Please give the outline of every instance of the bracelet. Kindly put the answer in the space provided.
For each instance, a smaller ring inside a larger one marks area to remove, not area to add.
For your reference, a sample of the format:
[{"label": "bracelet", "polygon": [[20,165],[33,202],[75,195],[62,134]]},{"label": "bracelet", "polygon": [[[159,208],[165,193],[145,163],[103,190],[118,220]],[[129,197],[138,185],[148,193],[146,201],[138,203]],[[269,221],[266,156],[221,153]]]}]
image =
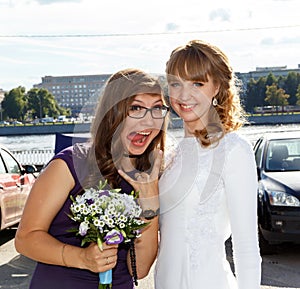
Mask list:
[{"label": "bracelet", "polygon": [[64,246],[63,244],[61,252],[62,262],[65,267],[69,267],[68,266],[65,261],[64,254],[65,247],[69,244],[64,243]]},{"label": "bracelet", "polygon": [[158,208],[158,209],[154,211],[155,210],[149,209],[143,210],[141,217],[145,218],[146,220],[150,220],[159,215],[160,211],[160,208]]}]

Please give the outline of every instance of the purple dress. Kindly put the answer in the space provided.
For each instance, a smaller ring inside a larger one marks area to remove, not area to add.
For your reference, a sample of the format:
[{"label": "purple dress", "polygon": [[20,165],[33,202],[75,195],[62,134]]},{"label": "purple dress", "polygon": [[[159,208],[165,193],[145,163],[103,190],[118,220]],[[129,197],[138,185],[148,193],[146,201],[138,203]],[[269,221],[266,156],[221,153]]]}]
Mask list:
[{"label": "purple dress", "polygon": [[[88,270],[64,267],[65,266],[51,265],[39,262],[38,262],[31,281],[30,289],[97,289],[99,282],[99,275]],[[68,216],[70,210],[71,200],[68,198],[54,219],[49,229],[49,233],[56,238],[64,243],[80,247],[81,239],[73,233],[68,232],[69,229],[74,228],[77,224],[72,221]],[[69,168],[75,181],[75,185],[69,195],[75,195],[82,191],[82,188],[79,180],[88,172],[86,165],[86,156],[84,157],[77,158],[74,153],[74,147],[69,147],[58,153],[53,159],[61,159],[65,161]],[[118,251],[118,261],[116,266],[113,270],[113,289],[133,289],[134,287],[132,278],[128,270],[127,261],[128,245],[120,244]],[[124,180],[121,184],[122,192],[129,193],[132,191],[132,187],[126,182]],[[74,166],[75,160],[81,169],[79,170],[75,170]]]}]

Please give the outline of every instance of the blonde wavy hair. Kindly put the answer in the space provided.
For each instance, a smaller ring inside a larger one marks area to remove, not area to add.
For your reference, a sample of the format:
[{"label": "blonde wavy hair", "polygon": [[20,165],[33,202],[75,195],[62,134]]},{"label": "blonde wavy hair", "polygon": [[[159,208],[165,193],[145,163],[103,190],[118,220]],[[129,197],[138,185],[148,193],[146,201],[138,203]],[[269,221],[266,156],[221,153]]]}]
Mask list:
[{"label": "blonde wavy hair", "polygon": [[194,131],[195,135],[203,146],[208,146],[219,141],[226,133],[239,129],[245,122],[244,112],[240,104],[240,99],[239,94],[240,88],[240,84],[238,80],[235,76],[231,67],[227,56],[217,47],[201,40],[191,40],[186,45],[180,46],[173,50],[166,64],[167,81],[171,81],[173,76],[179,77],[184,80],[206,82],[208,81],[208,76],[213,80],[214,84],[219,86],[219,92],[215,97],[218,103],[216,106],[211,106],[209,117],[209,123],[205,129]]}]

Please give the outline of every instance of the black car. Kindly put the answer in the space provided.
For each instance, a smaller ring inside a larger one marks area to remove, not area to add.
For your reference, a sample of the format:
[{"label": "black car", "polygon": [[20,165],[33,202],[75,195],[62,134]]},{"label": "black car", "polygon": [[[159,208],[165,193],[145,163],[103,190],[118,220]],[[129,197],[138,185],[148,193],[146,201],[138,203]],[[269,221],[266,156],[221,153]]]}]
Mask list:
[{"label": "black car", "polygon": [[266,134],[258,139],[254,147],[258,176],[259,185],[258,192],[258,219],[261,254],[272,253],[274,250],[274,244],[280,244],[286,242],[300,243],[300,132],[281,133]]}]

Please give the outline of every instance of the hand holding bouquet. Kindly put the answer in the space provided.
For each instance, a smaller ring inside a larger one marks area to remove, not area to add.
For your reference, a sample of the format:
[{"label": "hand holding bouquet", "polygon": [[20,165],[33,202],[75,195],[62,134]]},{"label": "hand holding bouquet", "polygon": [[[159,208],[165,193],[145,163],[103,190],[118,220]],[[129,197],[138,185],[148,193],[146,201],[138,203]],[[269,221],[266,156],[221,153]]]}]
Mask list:
[{"label": "hand holding bouquet", "polygon": [[[119,244],[123,242],[131,242],[136,238],[140,236],[140,230],[148,224],[141,220],[140,217],[142,210],[136,201],[137,196],[134,195],[134,192],[130,195],[120,193],[120,189],[108,190],[104,189],[108,182],[103,183],[101,181],[98,188],[92,188],[86,189],[82,195],[77,195],[75,199],[71,195],[72,204],[70,208],[71,212],[70,218],[79,224],[79,228],[74,231],[82,237],[82,246],[87,243],[96,242],[101,250],[104,242],[107,244]],[[100,280],[99,289],[103,289],[112,284],[111,270],[99,273]],[[105,280],[102,281],[102,277],[107,277],[107,275],[110,277]]]}]

